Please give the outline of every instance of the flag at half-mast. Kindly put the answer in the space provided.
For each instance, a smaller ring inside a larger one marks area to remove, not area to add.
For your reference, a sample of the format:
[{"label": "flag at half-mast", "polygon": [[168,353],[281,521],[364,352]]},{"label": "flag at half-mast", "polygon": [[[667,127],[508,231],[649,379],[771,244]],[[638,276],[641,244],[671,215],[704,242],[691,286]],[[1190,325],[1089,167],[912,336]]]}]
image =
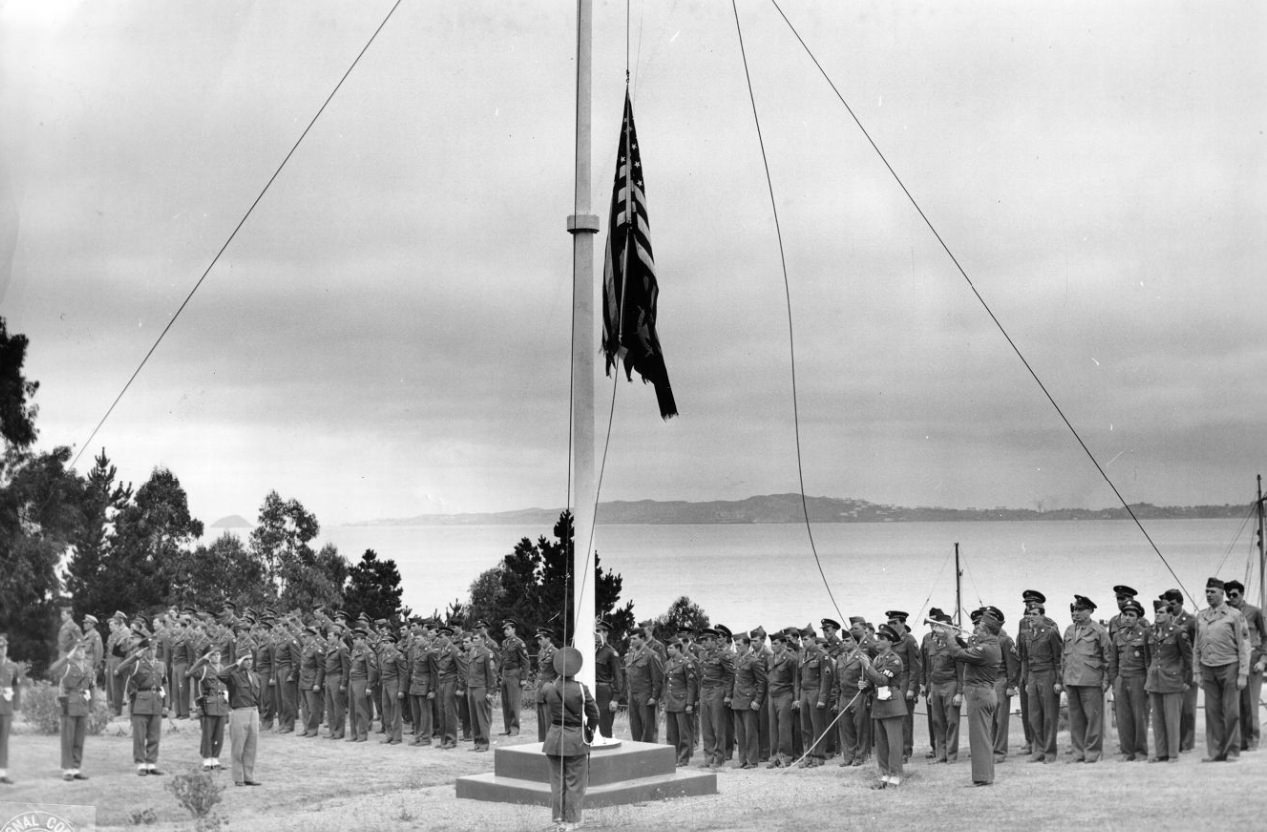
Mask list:
[{"label": "flag at half-mast", "polygon": [[603,318],[603,346],[608,376],[617,360],[623,360],[628,379],[636,369],[643,379],[654,386],[662,419],[678,415],[656,329],[658,285],[650,240],[644,181],[630,98],[626,90],[623,119],[609,220],[604,273]]}]

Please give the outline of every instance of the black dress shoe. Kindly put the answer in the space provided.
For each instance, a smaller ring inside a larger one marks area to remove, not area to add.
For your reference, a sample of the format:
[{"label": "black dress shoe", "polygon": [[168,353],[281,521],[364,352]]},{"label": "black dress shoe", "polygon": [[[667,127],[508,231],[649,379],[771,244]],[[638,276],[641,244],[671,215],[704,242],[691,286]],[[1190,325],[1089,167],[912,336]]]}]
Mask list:
[{"label": "black dress shoe", "polygon": [[89,776],[83,774],[78,772],[73,775],[73,779],[78,780],[88,780]]},{"label": "black dress shoe", "polygon": [[263,784],[258,781],[250,780],[245,780],[244,782],[246,786],[260,786]]},{"label": "black dress shoe", "polygon": [[150,769],[149,774],[153,776],[163,776],[163,771],[156,769]]},{"label": "black dress shoe", "polygon": [[13,785],[15,782],[6,775],[4,776],[0,776],[0,784]]}]

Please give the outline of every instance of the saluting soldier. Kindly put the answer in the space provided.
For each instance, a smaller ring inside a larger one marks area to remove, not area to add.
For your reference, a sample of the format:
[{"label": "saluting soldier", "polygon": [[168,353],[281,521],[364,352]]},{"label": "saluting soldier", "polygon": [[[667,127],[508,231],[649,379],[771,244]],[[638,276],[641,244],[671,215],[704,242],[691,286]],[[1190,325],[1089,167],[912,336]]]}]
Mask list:
[{"label": "saluting soldier", "polygon": [[487,752],[490,746],[491,720],[491,705],[493,693],[497,686],[497,674],[494,655],[488,644],[487,639],[476,636],[472,638],[467,657],[467,669],[465,681],[467,701],[472,723],[474,743],[473,752]]},{"label": "saluting soldier", "polygon": [[[324,706],[328,731],[326,738],[336,740],[345,738],[346,722],[347,687],[350,676],[350,651],[339,630],[332,629],[327,640],[322,674],[325,695]],[[269,690],[258,670],[264,691]]]},{"label": "saluting soldier", "polygon": [[0,784],[13,785],[13,781],[8,775],[8,747],[13,715],[21,706],[21,684],[23,668],[8,659],[8,641],[5,633],[0,633]]},{"label": "saluting soldier", "polygon": [[1104,695],[1112,678],[1116,675],[1113,653],[1107,631],[1090,617],[1097,605],[1086,596],[1076,595],[1070,607],[1073,622],[1066,630],[1062,651],[1061,690],[1067,691],[1071,743],[1073,750],[1072,762],[1096,763],[1102,756]]},{"label": "saluting soldier", "polygon": [[60,730],[61,734],[61,765],[64,780],[88,780],[88,776],[81,772],[86,725],[91,709],[92,696],[95,685],[95,678],[86,656],[86,643],[82,640],[70,647],[67,653],[49,667],[49,676],[58,683],[58,699],[61,706]]},{"label": "saluting soldier", "polygon": [[662,695],[663,683],[663,665],[657,653],[645,643],[644,631],[636,630],[630,634],[630,649],[625,658],[625,675],[626,685],[625,698],[629,711],[630,730],[633,741],[656,743],[656,707]]},{"label": "saluting soldier", "polygon": [[751,649],[752,635],[748,633],[739,635],[736,639],[737,652],[734,661],[733,682],[729,693],[730,707],[733,714],[740,769],[756,769],[759,763],[759,733],[757,715],[763,708],[767,690],[767,678],[763,658],[754,654]]},{"label": "saluting soldier", "polygon": [[384,744],[402,744],[403,706],[408,695],[409,674],[406,658],[398,648],[396,635],[388,631],[380,636],[379,665],[378,672],[382,693],[382,720],[386,737],[380,742]]},{"label": "saluting soldier", "polygon": [[[952,763],[957,761],[963,697],[963,667],[948,650],[945,639],[934,629],[925,638],[921,646],[922,660],[926,674],[926,704],[933,735],[933,763]],[[938,608],[931,608],[928,618],[932,621],[950,625],[953,617]]]},{"label": "saluting soldier", "polygon": [[1153,722],[1154,754],[1148,758],[1149,762],[1178,762],[1180,751],[1180,721],[1183,693],[1192,683],[1192,646],[1186,630],[1174,623],[1167,601],[1160,598],[1154,602],[1155,622],[1148,635],[1150,661],[1147,674],[1146,687],[1150,700],[1151,718]]},{"label": "saluting soldier", "polygon": [[[610,626],[605,620],[595,621],[595,697],[599,713],[599,731],[604,737],[611,738],[614,720],[624,686],[623,673],[623,663],[619,654],[608,641]],[[688,742],[693,741],[688,737]]]},{"label": "saluting soldier", "polygon": [[191,680],[196,684],[198,692],[196,703],[199,709],[201,734],[200,750],[203,771],[221,770],[219,755],[222,749],[226,724],[230,712],[227,687],[218,675],[223,669],[221,650],[213,646],[183,673],[186,680]]},{"label": "saluting soldier", "polygon": [[[518,735],[520,731],[520,716],[522,708],[522,693],[525,674],[530,667],[526,643],[517,636],[515,622],[507,618],[502,623],[504,638],[501,644],[495,648],[499,651],[501,659],[499,663],[500,677],[499,686],[504,727],[503,735]],[[600,713],[604,710],[600,702]]]},{"label": "saluting soldier", "polygon": [[1116,721],[1122,760],[1128,762],[1148,759],[1147,739],[1148,697],[1146,686],[1149,661],[1148,626],[1140,623],[1143,619],[1143,607],[1132,598],[1121,606],[1117,628],[1110,640],[1114,655],[1114,665],[1117,671],[1113,681]]},{"label": "saluting soldier", "polygon": [[1018,651],[1025,687],[1023,699],[1027,703],[1031,742],[1030,762],[1056,763],[1059,758],[1057,743],[1060,698],[1058,686],[1061,680],[1063,641],[1056,623],[1045,615],[1045,597],[1035,592],[1043,601],[1033,598],[1027,599],[1026,622],[1018,631]]},{"label": "saluting soldier", "polygon": [[876,654],[874,660],[863,650],[857,651],[868,687],[874,691],[871,714],[875,723],[876,754],[881,777],[871,788],[878,789],[900,786],[903,777],[902,724],[907,710],[902,694],[907,684],[903,678],[907,674],[901,660],[894,650],[906,634],[887,623],[878,627],[878,639],[875,644]]},{"label": "saluting soldier", "polygon": [[552,683],[557,676],[553,664],[555,649],[550,632],[545,628],[540,628],[535,632],[538,645],[537,660],[537,669],[535,679],[534,702],[536,706],[539,741],[544,741],[549,727],[549,715],[544,694],[545,686]]},{"label": "saluting soldier", "polygon": [[1245,620],[1250,640],[1250,668],[1246,687],[1240,691],[1240,729],[1242,750],[1257,750],[1260,739],[1260,723],[1259,712],[1264,670],[1267,665],[1267,660],[1264,656],[1263,646],[1267,638],[1267,626],[1261,609],[1248,603],[1245,598],[1245,587],[1238,581],[1232,580],[1225,583],[1225,591],[1228,605],[1240,612]]},{"label": "saluting soldier", "polygon": [[680,767],[688,765],[692,754],[693,746],[692,738],[693,734],[691,721],[697,692],[697,682],[694,663],[684,655],[682,642],[675,639],[666,645],[668,660],[664,667],[664,686],[663,699],[666,716],[666,742],[676,750],[676,765]]},{"label": "saluting soldier", "polygon": [[964,697],[967,708],[973,786],[990,786],[994,780],[994,734],[996,723],[994,712],[997,707],[996,678],[1002,659],[998,638],[1001,625],[989,611],[982,609],[973,613],[974,631],[971,640],[962,641],[953,635],[949,628],[941,628],[946,649],[964,668]]},{"label": "saluting soldier", "polygon": [[799,696],[795,707],[799,710],[802,736],[809,750],[805,759],[799,764],[803,767],[818,767],[825,762],[825,750],[821,741],[827,725],[833,680],[831,660],[824,653],[819,639],[808,632],[805,637],[805,648],[798,668]]},{"label": "saluting soldier", "polygon": [[156,657],[156,640],[150,637],[143,637],[136,643],[136,649],[117,667],[116,674],[125,676],[127,696],[130,704],[134,762],[139,776],[163,774],[157,767],[162,727],[162,717],[165,712],[164,668]]},{"label": "saluting soldier", "polygon": [[348,679],[349,719],[352,736],[345,741],[351,742],[367,742],[373,715],[371,682],[379,672],[378,658],[367,644],[368,631],[362,627],[357,627],[352,632],[352,646],[349,652]]}]

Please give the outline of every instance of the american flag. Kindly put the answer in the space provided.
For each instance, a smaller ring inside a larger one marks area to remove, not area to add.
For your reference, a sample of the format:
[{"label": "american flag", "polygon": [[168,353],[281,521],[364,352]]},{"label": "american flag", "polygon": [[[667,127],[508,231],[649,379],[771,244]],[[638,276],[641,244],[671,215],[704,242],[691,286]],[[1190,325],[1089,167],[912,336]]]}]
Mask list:
[{"label": "american flag", "polygon": [[623,360],[628,379],[636,369],[643,379],[654,386],[662,419],[678,415],[656,329],[658,286],[650,239],[643,175],[630,98],[626,90],[623,120],[609,220],[604,272],[603,314],[604,318],[603,345],[608,376],[618,360]]}]

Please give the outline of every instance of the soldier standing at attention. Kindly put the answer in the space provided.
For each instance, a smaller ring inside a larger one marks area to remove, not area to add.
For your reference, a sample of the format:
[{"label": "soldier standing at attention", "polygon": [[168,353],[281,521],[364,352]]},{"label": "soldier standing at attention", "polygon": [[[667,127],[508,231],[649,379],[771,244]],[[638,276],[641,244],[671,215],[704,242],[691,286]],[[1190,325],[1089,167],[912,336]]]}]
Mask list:
[{"label": "soldier standing at attention", "polygon": [[771,755],[767,768],[777,768],[789,766],[793,760],[792,727],[796,714],[793,707],[795,697],[798,662],[795,656],[788,650],[786,633],[776,632],[771,637],[773,651],[767,662],[767,692],[770,705]]},{"label": "soldier standing at attention", "polygon": [[303,637],[300,661],[299,683],[304,702],[304,737],[317,737],[323,710],[324,662],[324,648],[322,643],[320,629],[315,625],[309,625],[306,629]]},{"label": "soldier standing at attention", "polygon": [[525,642],[517,636],[515,622],[508,619],[501,622],[504,638],[500,646],[496,647],[501,657],[499,664],[500,677],[499,686],[504,727],[503,735],[514,736],[519,734],[524,674],[530,666]]},{"label": "soldier standing at attention", "polygon": [[165,676],[162,665],[156,659],[156,647],[154,639],[144,636],[137,644],[137,649],[117,667],[116,674],[125,675],[127,696],[130,703],[134,761],[139,776],[163,774],[156,766],[159,753],[162,727],[162,717],[166,711],[164,686]]},{"label": "soldier standing at attention", "polygon": [[68,653],[57,660],[49,669],[50,678],[56,680],[58,685],[58,699],[61,705],[61,764],[64,780],[88,780],[88,776],[81,773],[84,742],[88,717],[91,711],[91,703],[95,680],[86,656],[86,644],[81,641],[70,647]]},{"label": "soldier standing at attention", "polygon": [[301,658],[301,648],[295,632],[291,628],[292,624],[286,619],[282,619],[275,628],[274,657],[274,675],[276,680],[277,702],[278,732],[284,734],[294,732],[297,717],[298,669]]},{"label": "soldier standing at attention", "polygon": [[68,600],[60,605],[59,612],[61,622],[57,638],[59,657],[65,657],[82,639],[84,634],[80,627],[73,620],[73,608]]},{"label": "soldier standing at attention", "polygon": [[106,644],[105,684],[110,708],[114,716],[121,716],[124,698],[123,689],[123,680],[114,674],[120,662],[128,655],[130,636],[126,615],[120,611],[115,611],[109,622],[110,632]]},{"label": "soldier standing at attention", "polygon": [[422,624],[416,625],[418,634],[411,645],[408,656],[410,669],[409,678],[409,698],[414,734],[412,744],[418,746],[431,745],[433,728],[432,705],[435,699],[437,686],[435,653],[431,638],[426,633]]},{"label": "soldier standing at attention", "polygon": [[1117,672],[1113,680],[1116,718],[1122,761],[1128,762],[1148,759],[1147,739],[1148,695],[1145,689],[1149,662],[1148,627],[1138,622],[1143,618],[1141,605],[1132,598],[1120,607],[1118,627],[1110,640],[1114,655],[1114,662]]},{"label": "soldier standing at attention", "polygon": [[261,617],[257,625],[260,634],[254,656],[254,668],[263,685],[260,707],[260,731],[267,731],[273,729],[273,721],[277,710],[278,692],[277,678],[274,672],[275,638],[272,627],[275,619],[267,610]]},{"label": "soldier standing at attention", "polygon": [[349,721],[352,735],[347,742],[367,742],[373,714],[372,704],[371,679],[378,674],[378,664],[376,656],[366,643],[368,631],[359,626],[352,632],[353,644],[349,654],[348,685],[348,699]]},{"label": "soldier standing at attention", "polygon": [[538,741],[544,741],[549,727],[549,715],[543,693],[546,685],[553,682],[557,675],[553,666],[553,659],[555,648],[549,630],[545,628],[539,628],[536,633],[538,646],[537,659],[537,667],[534,692],[534,702],[536,706],[538,727]]},{"label": "soldier standing at attention", "polygon": [[881,775],[880,780],[871,788],[881,789],[899,786],[903,778],[902,725],[907,709],[902,693],[906,686],[905,671],[900,658],[894,650],[895,645],[900,644],[905,634],[889,624],[880,625],[874,660],[861,650],[858,654],[868,686],[875,690],[872,709],[877,758]]},{"label": "soldier standing at attention", "polygon": [[447,626],[438,628],[437,635],[436,668],[437,678],[437,699],[440,718],[441,750],[456,749],[458,727],[457,690],[461,682],[461,659],[458,649],[451,640],[453,630]]},{"label": "soldier standing at attention", "polygon": [[[1180,752],[1192,751],[1195,746],[1195,719],[1197,699],[1200,688],[1199,682],[1188,686],[1183,695],[1180,718]],[[1196,617],[1183,609],[1183,593],[1178,589],[1171,588],[1160,596],[1167,603],[1173,625],[1183,630],[1188,636],[1190,642],[1195,644],[1196,634]]]},{"label": "soldier standing at attention", "polygon": [[[599,731],[604,737],[611,738],[615,714],[618,709],[620,694],[624,690],[623,671],[623,663],[619,654],[608,642],[610,628],[607,622],[600,619],[595,624],[595,696],[599,714]],[[518,726],[518,719],[516,715],[516,734]]]},{"label": "soldier standing at attention", "polygon": [[756,769],[759,763],[759,740],[758,715],[763,707],[767,690],[767,679],[763,657],[754,654],[751,649],[752,638],[750,634],[740,634],[736,639],[736,651],[733,680],[729,694],[730,707],[732,711],[741,769]]},{"label": "soldier standing at attention", "polygon": [[730,721],[729,694],[733,684],[734,666],[732,658],[719,644],[719,633],[715,628],[701,630],[699,640],[702,646],[702,652],[698,659],[704,762],[706,768],[721,767],[724,761],[725,725]]},{"label": "soldier standing at attention", "polygon": [[378,677],[381,687],[382,722],[385,734],[382,744],[401,744],[403,740],[403,706],[408,693],[408,669],[405,657],[398,648],[396,636],[389,631],[381,635],[378,657]]},{"label": "soldier standing at attention", "polygon": [[626,700],[629,711],[630,729],[633,741],[655,743],[656,706],[661,696],[663,685],[663,666],[657,654],[645,644],[643,631],[635,631],[630,634],[630,649],[625,658]]},{"label": "soldier standing at attention", "polygon": [[1225,603],[1224,582],[1212,576],[1207,582],[1206,592],[1207,608],[1198,613],[1196,637],[1194,644],[1194,681],[1200,682],[1204,696],[1206,719],[1207,756],[1202,762],[1225,761],[1239,757],[1240,691],[1247,687],[1250,651],[1249,633],[1243,615]]},{"label": "soldier standing at attention", "polygon": [[491,704],[494,691],[497,687],[497,674],[494,655],[486,640],[477,636],[472,639],[467,658],[467,669],[465,681],[466,693],[472,723],[474,744],[472,752],[488,752],[490,745],[491,721]]},{"label": "soldier standing at attention", "polygon": [[998,635],[1000,654],[1000,663],[997,669],[995,684],[996,694],[995,726],[994,733],[994,757],[996,762],[1003,762],[1007,758],[1012,696],[1017,694],[1019,684],[1020,666],[1016,644],[1001,626],[1005,623],[1003,611],[994,606],[989,606],[982,609],[995,619],[1000,626]]},{"label": "soldier standing at attention", "polygon": [[805,639],[805,649],[798,667],[799,695],[796,706],[800,713],[802,737],[808,749],[806,758],[800,763],[800,767],[815,767],[823,765],[826,756],[823,741],[828,718],[833,678],[831,661],[823,651],[819,638],[808,634]]},{"label": "soldier standing at attention", "polygon": [[[336,740],[345,738],[346,722],[347,685],[350,675],[350,652],[338,629],[332,629],[327,640],[322,673],[325,695],[324,706],[328,731],[326,738]],[[268,690],[261,674],[256,673],[261,679],[263,689]]]},{"label": "soldier standing at attention", "polygon": [[1116,672],[1113,653],[1108,635],[1104,628],[1090,617],[1097,605],[1085,596],[1075,595],[1070,608],[1073,622],[1066,631],[1062,648],[1061,684],[1056,691],[1066,690],[1069,710],[1070,739],[1073,750],[1072,762],[1095,763],[1101,758],[1103,744],[1103,730],[1104,694]]},{"label": "soldier standing at attention", "polygon": [[200,711],[201,735],[200,750],[203,771],[217,770],[221,768],[219,757],[222,748],[226,722],[229,715],[228,690],[218,675],[223,668],[221,661],[222,654],[218,648],[212,647],[207,654],[201,657],[183,673],[185,678],[194,680],[198,690],[197,705]]},{"label": "soldier standing at attention", "polygon": [[906,622],[910,616],[906,611],[894,610],[884,613],[890,625],[904,637],[894,650],[901,659],[907,674],[906,688],[901,694],[907,708],[907,714],[903,721],[903,752],[904,762],[908,762],[913,753],[914,712],[923,680],[923,672],[919,645]]},{"label": "soldier standing at attention", "polygon": [[695,672],[693,663],[684,656],[682,641],[674,640],[666,645],[668,660],[664,668],[664,701],[666,717],[666,741],[676,749],[676,766],[681,767],[689,764],[693,749],[691,720],[696,692]]},{"label": "soldier standing at attention", "polygon": [[1264,669],[1267,665],[1267,660],[1264,656],[1263,645],[1267,638],[1267,626],[1261,609],[1246,602],[1244,595],[1245,587],[1238,581],[1232,580],[1225,583],[1227,604],[1241,613],[1245,620],[1250,640],[1250,666],[1247,686],[1240,691],[1240,729],[1242,750],[1256,750],[1259,746],[1260,730],[1259,705],[1263,683]]},{"label": "soldier standing at attention", "polygon": [[1154,604],[1156,622],[1149,632],[1149,664],[1146,686],[1150,699],[1154,742],[1154,755],[1148,758],[1148,762],[1178,762],[1180,750],[1180,717],[1184,690],[1190,686],[1192,677],[1192,645],[1185,630],[1174,624],[1166,601],[1158,599]]},{"label": "soldier standing at attention", "polygon": [[997,707],[996,678],[1002,659],[998,639],[1001,623],[987,610],[980,610],[973,614],[975,619],[974,633],[970,641],[962,641],[954,636],[948,628],[942,628],[945,646],[950,655],[964,666],[964,696],[967,708],[973,786],[990,786],[994,780],[994,734],[996,723],[994,711]]},{"label": "soldier standing at attention", "polygon": [[[926,703],[934,737],[932,763],[952,763],[957,761],[963,692],[963,669],[950,653],[943,639],[935,629],[925,637],[922,646],[922,657],[927,678],[926,687]],[[929,620],[946,624],[952,624],[951,616],[936,607],[929,611]]]},{"label": "soldier standing at attention", "polygon": [[21,681],[24,669],[8,659],[7,651],[8,645],[7,636],[0,632],[0,785],[14,785],[8,774],[8,747],[13,715],[21,706]]},{"label": "soldier standing at attention", "polygon": [[83,619],[83,627],[86,646],[86,657],[94,674],[94,681],[99,678],[103,667],[104,651],[104,645],[98,627],[98,618],[88,613]]},{"label": "soldier standing at attention", "polygon": [[1054,763],[1058,761],[1057,739],[1060,697],[1058,691],[1062,660],[1063,641],[1054,621],[1045,616],[1045,609],[1042,603],[1034,601],[1027,603],[1026,626],[1019,631],[1018,650],[1025,686],[1023,700],[1028,702],[1032,748],[1029,762]]}]

